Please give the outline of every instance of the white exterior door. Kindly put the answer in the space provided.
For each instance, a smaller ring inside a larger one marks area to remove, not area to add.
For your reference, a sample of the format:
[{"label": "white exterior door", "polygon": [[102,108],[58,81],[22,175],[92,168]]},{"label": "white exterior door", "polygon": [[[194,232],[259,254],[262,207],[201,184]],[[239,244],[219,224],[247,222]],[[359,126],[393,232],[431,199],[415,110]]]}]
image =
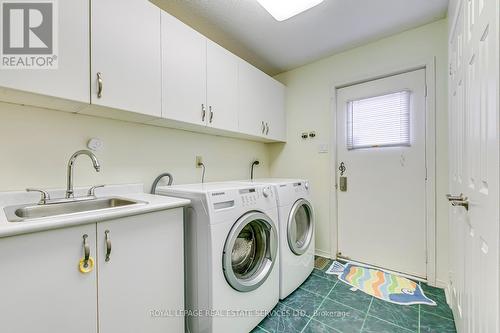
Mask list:
[{"label": "white exterior door", "polygon": [[169,14],[162,11],[161,16],[162,62],[162,94],[163,98],[162,117],[170,119],[195,124],[206,125],[208,109],[206,104],[207,96],[207,39],[202,35]]},{"label": "white exterior door", "polygon": [[498,30],[499,2],[495,0],[464,0],[452,35],[450,47],[450,160],[450,193],[459,196],[462,192],[464,199],[457,201],[450,210],[450,292],[454,314],[459,332],[499,332],[499,164],[499,34]]},{"label": "white exterior door", "polygon": [[415,71],[347,87],[337,90],[337,160],[347,181],[345,190],[339,178],[338,195],[338,243],[339,256],[353,260],[425,278],[427,274],[426,267],[426,156],[425,151],[426,139],[425,132],[426,124],[425,69]]},{"label": "white exterior door", "polygon": [[96,260],[95,224],[80,226],[4,238],[0,238],[0,261],[2,266],[0,272],[0,332],[19,333],[37,332],[44,333],[64,332],[81,333],[97,333],[96,268],[87,273],[80,273],[79,264],[84,255],[84,245],[83,236],[86,235],[91,257]]},{"label": "white exterior door", "polygon": [[[161,117],[161,59],[160,36],[160,9],[150,2],[145,0],[106,0],[92,2],[91,20],[92,24],[92,43],[91,100],[92,104],[130,111],[137,113]],[[102,84],[102,91],[99,95],[99,82],[98,73],[100,73]]]},{"label": "white exterior door", "polygon": [[207,102],[208,106],[207,121],[208,126],[216,128],[234,131],[238,131],[238,58],[234,55],[212,41],[208,40],[207,43]]},{"label": "white exterior door", "polygon": [[184,275],[183,210],[180,208],[129,217],[114,221],[97,223],[98,280],[99,333],[134,333],[138,332],[159,333],[169,332],[176,333],[184,333],[184,318],[181,312],[184,308]]}]

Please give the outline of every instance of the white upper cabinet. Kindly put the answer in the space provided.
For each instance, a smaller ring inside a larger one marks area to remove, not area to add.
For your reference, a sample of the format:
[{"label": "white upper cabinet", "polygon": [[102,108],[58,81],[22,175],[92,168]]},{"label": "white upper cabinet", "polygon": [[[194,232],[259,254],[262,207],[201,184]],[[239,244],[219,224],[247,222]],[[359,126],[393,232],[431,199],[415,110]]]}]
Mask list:
[{"label": "white upper cabinet", "polygon": [[266,135],[271,139],[279,141],[286,141],[286,127],[285,104],[285,86],[272,78],[266,77],[268,87],[267,91],[267,95],[264,99],[266,102],[266,109],[265,118],[268,124],[269,131],[266,130]]},{"label": "white upper cabinet", "polygon": [[263,137],[272,140],[285,141],[286,137],[285,108],[284,110],[285,86],[275,80],[251,65],[241,60],[239,63],[238,96],[239,124],[239,130],[244,133]]},{"label": "white upper cabinet", "polygon": [[205,125],[208,115],[208,108],[206,104],[207,91],[206,86],[206,55],[207,39],[202,35],[167,13],[162,11],[161,21],[162,59],[163,66],[162,71],[162,94],[163,98],[162,115],[165,118],[195,124]]},{"label": "white upper cabinet", "polygon": [[211,127],[233,131],[238,131],[238,59],[235,55],[231,53],[212,41],[208,40],[207,45],[207,103],[208,107],[207,120],[207,125]]},{"label": "white upper cabinet", "polygon": [[101,0],[92,2],[91,20],[92,24],[92,43],[91,104],[119,109],[152,116],[161,116],[161,66],[160,21],[161,10],[150,2],[145,0]]},{"label": "white upper cabinet", "polygon": [[[58,59],[58,65],[56,69],[0,69],[0,86],[4,87],[47,96],[61,98],[80,102],[89,103],[90,99],[89,92],[89,72],[90,68],[89,49],[89,0],[65,0],[57,2],[58,28],[55,29],[55,38],[57,38],[58,44],[56,55]],[[21,103],[30,102],[25,100]]]}]

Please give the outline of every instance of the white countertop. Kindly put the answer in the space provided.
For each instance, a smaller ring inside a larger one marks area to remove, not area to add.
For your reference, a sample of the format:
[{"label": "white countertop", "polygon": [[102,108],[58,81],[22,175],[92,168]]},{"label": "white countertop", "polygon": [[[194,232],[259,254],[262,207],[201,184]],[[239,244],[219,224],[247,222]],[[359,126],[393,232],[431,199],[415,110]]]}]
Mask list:
[{"label": "white countertop", "polygon": [[[4,209],[7,206],[37,203],[40,199],[40,194],[31,192],[0,192],[0,238],[5,237],[54,229],[98,222],[157,211],[182,207],[186,206],[190,204],[190,200],[164,196],[153,195],[144,193],[142,184],[134,184],[130,185],[112,185],[96,189],[96,197],[107,197],[112,196],[145,202],[142,204],[112,208],[91,212],[84,212],[36,219],[25,222],[8,222]],[[52,199],[64,197],[64,190],[57,189],[48,191]],[[85,195],[88,188],[77,188],[75,191],[75,197],[81,196]]]}]

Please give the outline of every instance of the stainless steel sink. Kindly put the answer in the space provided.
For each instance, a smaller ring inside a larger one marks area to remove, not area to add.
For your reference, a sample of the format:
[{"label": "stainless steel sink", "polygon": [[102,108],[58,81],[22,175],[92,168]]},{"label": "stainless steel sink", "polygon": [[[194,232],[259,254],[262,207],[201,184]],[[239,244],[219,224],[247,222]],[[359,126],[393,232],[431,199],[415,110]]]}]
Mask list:
[{"label": "stainless steel sink", "polygon": [[145,204],[145,202],[116,197],[108,197],[106,198],[98,198],[87,200],[78,201],[78,200],[66,202],[40,205],[34,204],[11,206],[4,208],[5,213],[9,222],[26,222],[35,219],[59,216],[77,213],[100,211],[120,207]]}]

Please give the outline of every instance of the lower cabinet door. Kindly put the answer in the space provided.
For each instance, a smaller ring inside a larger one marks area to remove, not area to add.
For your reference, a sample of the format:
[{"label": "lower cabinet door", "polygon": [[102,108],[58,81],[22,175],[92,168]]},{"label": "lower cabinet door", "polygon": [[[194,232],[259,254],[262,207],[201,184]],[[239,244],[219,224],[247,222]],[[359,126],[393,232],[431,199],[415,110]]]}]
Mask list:
[{"label": "lower cabinet door", "polygon": [[97,224],[98,272],[99,333],[135,333],[139,332],[158,333],[184,333],[184,283],[183,210],[180,208],[129,217]]},{"label": "lower cabinet door", "polygon": [[91,258],[95,260],[96,249],[95,232],[95,224],[86,225],[4,238],[0,238],[0,332],[17,333],[60,333],[64,332],[79,333],[97,333],[96,268],[89,267],[89,272],[83,274],[79,268],[79,264],[84,255],[84,245],[83,236],[87,235],[86,240]]}]

